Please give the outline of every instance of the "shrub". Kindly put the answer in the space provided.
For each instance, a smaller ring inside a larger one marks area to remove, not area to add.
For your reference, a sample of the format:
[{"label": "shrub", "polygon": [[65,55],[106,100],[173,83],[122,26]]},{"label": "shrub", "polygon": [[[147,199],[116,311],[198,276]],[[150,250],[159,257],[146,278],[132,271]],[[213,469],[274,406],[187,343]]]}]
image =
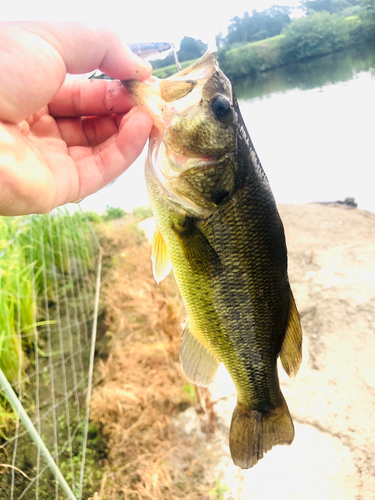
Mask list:
[{"label": "shrub", "polygon": [[120,218],[124,216],[125,215],[125,211],[119,207],[111,207],[107,205],[105,212],[104,212],[102,217],[104,221],[108,221]]},{"label": "shrub", "polygon": [[352,43],[351,32],[360,22],[359,17],[344,18],[335,14],[332,15],[327,12],[320,12],[296,20],[283,32],[284,36],[281,41],[281,49],[283,56],[283,61],[286,63],[326,54],[343,49]]},{"label": "shrub", "polygon": [[257,73],[273,67],[281,66],[280,40],[284,35],[279,35],[268,39],[244,45],[237,48],[224,48],[218,51],[217,58],[221,68],[228,77],[232,79],[239,78]]}]

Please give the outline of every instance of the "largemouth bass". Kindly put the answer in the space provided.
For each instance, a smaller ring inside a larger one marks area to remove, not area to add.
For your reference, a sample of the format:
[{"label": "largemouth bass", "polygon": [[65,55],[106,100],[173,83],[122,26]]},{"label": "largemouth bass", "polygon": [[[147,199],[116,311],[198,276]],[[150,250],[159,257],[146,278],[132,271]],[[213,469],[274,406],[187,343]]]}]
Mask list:
[{"label": "largemouth bass", "polygon": [[278,355],[288,375],[295,375],[301,362],[302,330],[287,275],[287,254],[284,231],[269,184],[245,126],[230,82],[220,69],[213,53],[206,53],[199,61],[169,78],[162,80],[152,77],[146,82],[127,81],[123,83],[139,105],[152,115],[155,126],[151,135],[146,170],[147,187],[157,227],[152,246],[153,273],[158,283],[173,269],[188,315],[188,321],[183,333],[180,354],[182,368],[187,378],[195,384],[206,386],[212,381],[221,362],[225,365],[237,388],[237,404],[232,417],[229,440],[232,459],[240,468],[251,468],[269,449],[278,444],[290,444],[294,437],[294,426],[286,403],[280,389],[277,370]]}]

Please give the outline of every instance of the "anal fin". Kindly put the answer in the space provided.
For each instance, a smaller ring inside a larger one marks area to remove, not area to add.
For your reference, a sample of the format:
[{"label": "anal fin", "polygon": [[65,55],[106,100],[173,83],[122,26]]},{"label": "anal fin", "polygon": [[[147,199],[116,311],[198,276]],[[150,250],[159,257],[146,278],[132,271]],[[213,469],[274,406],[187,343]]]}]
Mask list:
[{"label": "anal fin", "polygon": [[280,353],[280,357],[283,368],[290,377],[294,377],[297,373],[302,360],[302,330],[299,315],[292,292],[290,292],[290,306],[289,319],[286,333],[282,345]]},{"label": "anal fin", "polygon": [[155,280],[159,283],[169,274],[172,268],[172,265],[164,239],[158,228],[156,228],[152,243],[152,254],[151,259],[152,261],[153,273]]},{"label": "anal fin", "polygon": [[180,360],[182,369],[186,377],[193,383],[200,386],[208,386],[213,380],[219,366],[220,362],[203,344],[195,334],[191,330],[188,322],[184,329],[180,351]]}]

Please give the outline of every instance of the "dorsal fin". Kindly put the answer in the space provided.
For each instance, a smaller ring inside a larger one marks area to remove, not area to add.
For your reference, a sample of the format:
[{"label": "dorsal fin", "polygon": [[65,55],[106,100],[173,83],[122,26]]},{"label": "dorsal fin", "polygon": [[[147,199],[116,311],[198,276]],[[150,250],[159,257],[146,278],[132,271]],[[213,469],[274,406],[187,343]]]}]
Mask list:
[{"label": "dorsal fin", "polygon": [[172,266],[165,241],[158,228],[156,228],[152,243],[152,254],[151,259],[152,261],[153,273],[155,280],[159,283],[171,272]]},{"label": "dorsal fin", "polygon": [[290,306],[289,319],[286,333],[282,345],[280,353],[280,357],[283,368],[290,377],[294,377],[297,373],[302,360],[302,330],[299,315],[292,292],[290,292]]},{"label": "dorsal fin", "polygon": [[219,366],[220,362],[207,348],[192,331],[187,323],[184,329],[180,351],[180,360],[183,372],[192,383],[202,386],[208,386],[213,380]]}]

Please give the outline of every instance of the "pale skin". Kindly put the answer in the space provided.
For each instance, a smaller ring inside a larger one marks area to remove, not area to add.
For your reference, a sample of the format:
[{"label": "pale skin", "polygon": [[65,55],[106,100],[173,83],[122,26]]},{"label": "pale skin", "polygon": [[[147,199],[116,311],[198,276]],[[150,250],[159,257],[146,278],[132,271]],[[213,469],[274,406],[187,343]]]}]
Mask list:
[{"label": "pale skin", "polygon": [[111,32],[73,23],[59,23],[54,24],[34,22],[22,23],[0,23],[0,215],[17,215],[35,213],[46,213],[63,204],[77,201],[100,189],[121,175],[136,159],[145,145],[153,124],[152,119],[137,106],[119,81],[91,80],[66,78],[67,74],[83,74],[98,68],[109,76],[119,80],[136,79],[141,81],[150,77],[152,67],[136,56]]}]

